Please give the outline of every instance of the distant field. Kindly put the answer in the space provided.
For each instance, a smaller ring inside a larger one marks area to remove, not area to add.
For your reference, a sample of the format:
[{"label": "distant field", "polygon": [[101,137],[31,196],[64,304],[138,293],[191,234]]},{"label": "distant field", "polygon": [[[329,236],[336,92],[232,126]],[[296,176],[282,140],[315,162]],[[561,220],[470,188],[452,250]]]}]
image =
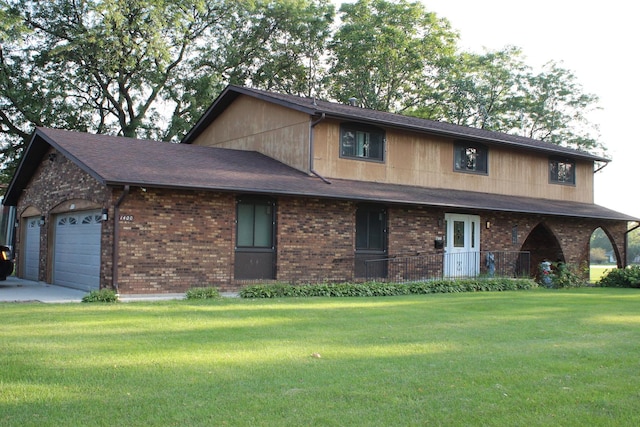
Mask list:
[{"label": "distant field", "polygon": [[607,265],[594,265],[592,264],[590,268],[590,282],[594,283],[598,281],[605,273],[607,271],[617,268],[617,266],[613,264]]}]

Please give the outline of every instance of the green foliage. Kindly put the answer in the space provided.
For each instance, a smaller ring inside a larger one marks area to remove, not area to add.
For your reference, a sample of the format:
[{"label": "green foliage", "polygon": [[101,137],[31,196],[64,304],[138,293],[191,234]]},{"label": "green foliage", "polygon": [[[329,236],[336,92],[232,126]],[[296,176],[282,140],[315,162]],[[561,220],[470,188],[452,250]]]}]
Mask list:
[{"label": "green foliage", "polygon": [[451,30],[449,22],[430,13],[418,2],[375,0],[361,0],[354,3],[343,3],[340,9],[341,22],[330,46],[329,92],[333,98],[345,102],[351,97],[357,97],[361,106],[382,111],[402,111],[431,97],[433,90],[439,83],[439,76],[443,67],[454,59],[456,34]]},{"label": "green foliage", "polygon": [[490,291],[524,290],[536,288],[537,284],[533,280],[527,279],[494,278],[494,279],[439,280],[424,282],[402,283],[371,282],[361,283],[330,283],[299,285],[292,285],[279,283],[275,284],[259,284],[247,286],[240,290],[239,295],[243,298],[268,298],[291,297],[361,297],[388,296],[415,294],[449,293]]},{"label": "green foliage", "polygon": [[82,298],[82,302],[89,303],[95,302],[106,303],[113,303],[118,301],[118,297],[117,293],[113,290],[109,289],[102,289],[96,290],[90,292]]},{"label": "green foliage", "polygon": [[157,0],[51,1],[0,0],[0,181],[10,180],[18,159],[36,126],[175,141],[188,131],[226,84],[237,84],[298,95],[317,96],[343,101],[356,96],[363,107],[402,113],[497,131],[516,133],[564,145],[595,150],[601,150],[585,117],[597,103],[595,95],[585,94],[572,73],[552,62],[541,73],[535,74],[523,62],[519,48],[512,47],[476,54],[457,51],[457,35],[447,20],[429,12],[419,1],[363,0],[342,3],[338,20],[331,0],[299,0],[293,1],[177,0],[169,2]]},{"label": "green foliage", "polygon": [[598,286],[607,287],[639,288],[640,288],[640,266],[636,265],[621,269],[619,268],[611,270],[602,277],[597,283]]},{"label": "green foliage", "polygon": [[[555,263],[551,263],[551,270],[549,274],[546,274],[541,267],[539,269],[540,275],[539,284],[549,288],[573,288],[585,286],[588,284],[589,271],[587,265],[579,266],[572,265],[561,262],[557,262]],[[547,281],[544,280],[546,276]]]},{"label": "green foliage", "polygon": [[220,293],[218,289],[214,287],[197,287],[189,289],[186,293],[186,299],[215,299],[220,298]]}]

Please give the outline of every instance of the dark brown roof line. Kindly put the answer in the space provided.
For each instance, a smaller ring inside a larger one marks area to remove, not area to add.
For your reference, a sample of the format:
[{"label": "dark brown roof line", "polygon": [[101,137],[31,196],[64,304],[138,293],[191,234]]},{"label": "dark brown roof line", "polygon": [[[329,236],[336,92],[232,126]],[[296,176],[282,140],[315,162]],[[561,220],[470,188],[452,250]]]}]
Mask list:
[{"label": "dark brown roof line", "polygon": [[230,85],[223,91],[191,130],[183,139],[182,143],[190,143],[238,96],[242,94],[306,113],[313,116],[319,116],[324,113],[327,117],[339,119],[360,121],[383,126],[456,138],[460,138],[515,147],[528,150],[541,151],[549,154],[599,162],[609,162],[609,159],[586,152],[561,146],[547,142],[510,134],[463,126],[398,114],[373,110],[355,106],[292,95],[283,94],[245,87]]}]

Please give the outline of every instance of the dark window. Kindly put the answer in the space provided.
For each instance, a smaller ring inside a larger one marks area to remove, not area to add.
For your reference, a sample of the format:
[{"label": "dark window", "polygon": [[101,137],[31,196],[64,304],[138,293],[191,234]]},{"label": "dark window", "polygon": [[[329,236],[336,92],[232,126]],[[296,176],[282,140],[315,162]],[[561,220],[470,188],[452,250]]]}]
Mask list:
[{"label": "dark window", "polygon": [[567,184],[575,184],[575,162],[571,160],[565,159],[550,159],[549,164],[549,178],[550,182],[554,183]]},{"label": "dark window", "polygon": [[454,145],[454,169],[458,171],[480,173],[486,174],[488,171],[488,152],[487,148],[478,144],[474,144],[462,142],[456,142]]},{"label": "dark window", "polygon": [[356,250],[369,250],[382,251],[386,250],[386,240],[385,236],[386,226],[386,212],[384,208],[380,207],[366,206],[362,206],[357,209],[356,216]]},{"label": "dark window", "polygon": [[364,159],[383,161],[384,146],[385,140],[385,134],[383,130],[374,127],[355,124],[344,124],[341,126],[340,139],[340,153],[341,157]]},{"label": "dark window", "polygon": [[248,248],[271,248],[273,245],[273,211],[274,207],[272,202],[267,200],[244,200],[238,202],[237,209],[237,246]]}]

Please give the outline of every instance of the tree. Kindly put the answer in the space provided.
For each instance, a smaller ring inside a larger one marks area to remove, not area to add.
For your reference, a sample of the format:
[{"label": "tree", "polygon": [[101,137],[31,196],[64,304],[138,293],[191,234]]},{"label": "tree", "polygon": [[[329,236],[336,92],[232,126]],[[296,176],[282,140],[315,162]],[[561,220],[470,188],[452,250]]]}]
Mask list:
[{"label": "tree", "polygon": [[217,46],[204,52],[203,59],[217,57],[219,62],[224,65],[220,68],[226,80],[233,84],[247,84],[252,86],[285,93],[309,96],[314,90],[318,90],[318,67],[325,50],[336,8],[326,0],[320,1],[292,0],[294,1],[270,1],[238,2],[234,9],[234,21],[226,34],[222,34]]},{"label": "tree", "polygon": [[190,53],[194,42],[215,26],[224,10],[221,2],[152,0],[146,1],[106,0],[32,2],[25,0],[15,0],[4,4],[3,12],[22,24],[29,36],[21,43],[11,40],[2,59],[1,85],[3,110],[7,111],[1,131],[12,140],[13,149],[19,151],[35,126],[51,126],[104,133],[162,138],[163,134],[157,125],[162,103],[170,97],[166,87],[176,74],[187,71],[180,68]]},{"label": "tree", "polygon": [[590,262],[594,264],[602,264],[608,262],[609,259],[606,254],[606,250],[604,248],[596,247],[592,247],[590,250]]},{"label": "tree", "polygon": [[427,12],[419,2],[412,3],[402,0],[395,2],[383,0],[360,0],[353,4],[345,3],[340,7],[341,23],[329,48],[330,61],[329,80],[329,93],[335,99],[344,102],[355,96],[363,107],[385,111],[400,112],[425,102],[429,99],[437,83],[440,69],[453,59],[457,34],[451,30],[448,21],[437,18],[435,14]]},{"label": "tree", "polygon": [[441,120],[460,125],[499,131],[510,129],[514,126],[514,116],[519,107],[523,77],[526,67],[521,57],[520,48],[508,47],[500,51],[490,51],[483,54],[476,54],[465,52],[459,53],[449,67],[444,70],[437,91],[429,102],[411,110],[410,114],[426,118]]},{"label": "tree", "polygon": [[35,126],[43,126],[166,140],[175,140],[192,126],[224,85],[230,82],[301,93],[310,91],[309,64],[317,60],[323,49],[334,10],[327,0],[255,1],[212,0],[54,0],[43,2],[24,0],[0,0],[0,16],[12,25],[0,25],[2,52],[0,59],[0,139],[3,145],[6,175],[10,175],[15,158],[26,144]]},{"label": "tree", "polygon": [[586,116],[597,107],[598,97],[592,94],[584,93],[581,85],[579,85],[574,74],[569,70],[563,68],[557,63],[552,61],[546,64],[541,72],[537,74],[529,73],[525,79],[520,108],[523,117],[521,127],[527,137],[546,141],[576,149],[602,153],[606,150],[603,145],[597,141],[598,135],[598,128],[590,124]]}]

